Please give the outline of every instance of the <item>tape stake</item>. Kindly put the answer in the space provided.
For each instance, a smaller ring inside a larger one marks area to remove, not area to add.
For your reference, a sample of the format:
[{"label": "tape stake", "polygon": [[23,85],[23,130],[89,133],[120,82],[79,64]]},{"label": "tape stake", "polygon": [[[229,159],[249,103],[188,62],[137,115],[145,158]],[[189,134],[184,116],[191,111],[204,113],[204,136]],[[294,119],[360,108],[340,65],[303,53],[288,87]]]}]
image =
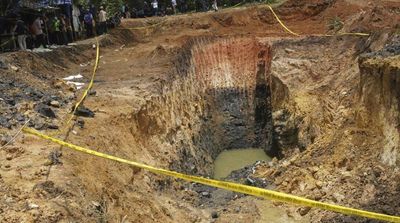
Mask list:
[{"label": "tape stake", "polygon": [[41,133],[30,128],[23,128],[24,132],[69,148],[84,153],[110,160],[130,165],[147,170],[154,173],[181,179],[191,182],[194,182],[218,188],[264,198],[270,200],[284,202],[290,204],[319,208],[344,214],[391,222],[396,222],[400,223],[400,216],[394,216],[357,209],[328,203],[321,202],[292,195],[284,193],[235,183],[210,179],[202,177],[184,174],[151,166],[133,161],[106,154],[68,143]]}]

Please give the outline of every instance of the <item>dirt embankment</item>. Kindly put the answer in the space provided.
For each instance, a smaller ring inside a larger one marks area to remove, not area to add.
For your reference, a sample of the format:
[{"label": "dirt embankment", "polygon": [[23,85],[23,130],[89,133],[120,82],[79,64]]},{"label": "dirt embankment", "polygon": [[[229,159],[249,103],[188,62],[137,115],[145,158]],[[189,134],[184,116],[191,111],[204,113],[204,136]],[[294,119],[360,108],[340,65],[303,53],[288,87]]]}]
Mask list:
[{"label": "dirt embankment", "polygon": [[[273,145],[281,151],[282,159],[248,169],[238,178],[246,180],[248,176],[262,180],[259,185],[320,200],[392,214],[399,213],[398,201],[398,148],[398,93],[397,88],[398,56],[386,53],[393,51],[388,48],[377,55],[358,58],[360,53],[380,50],[386,42],[397,41],[392,35],[394,25],[385,16],[397,18],[396,3],[387,1],[359,6],[348,1],[322,1],[288,1],[277,11],[292,30],[305,34],[325,33],[329,31],[327,24],[333,16],[339,16],[345,25],[342,31],[374,31],[388,28],[370,38],[348,37],[310,37],[292,38],[277,24],[265,6],[254,6],[243,9],[230,9],[216,13],[203,13],[162,18],[124,21],[122,29],[160,22],[157,26],[139,30],[120,29],[102,40],[101,62],[95,84],[96,93],[86,100],[85,105],[95,112],[95,118],[79,118],[80,124],[74,127],[68,141],[104,152],[157,166],[198,174],[210,174],[212,160],[223,149],[238,146],[252,146]],[[121,222],[255,222],[263,218],[263,209],[255,199],[186,183],[57,147],[30,136],[23,136],[14,144],[0,151],[0,220],[6,222],[54,222],[58,221]],[[65,48],[42,54],[26,53],[4,55],[8,69],[1,73],[1,103],[8,127],[15,128],[31,116],[35,128],[52,132],[47,128],[60,125],[79,93],[58,82],[61,78],[81,72],[88,81],[95,51],[91,47],[92,39],[72,48]],[[363,221],[313,209],[276,205],[284,210],[282,216],[293,216],[322,222]],[[34,108],[40,103],[53,110],[57,117],[44,117]],[[1,132],[11,135],[11,131],[3,128]],[[37,120],[47,125],[36,126]],[[58,101],[60,108],[55,107],[53,101]],[[378,115],[380,110],[389,115]],[[33,104],[24,107],[20,103]],[[17,117],[21,113],[25,119]]]},{"label": "dirt embankment", "polygon": [[393,41],[392,45],[388,45],[383,50],[373,53],[366,54],[359,60],[361,77],[360,78],[360,99],[365,109],[360,114],[360,123],[365,125],[370,123],[374,123],[384,137],[384,147],[381,156],[382,162],[390,166],[398,166],[400,156],[398,147],[399,143],[399,104],[400,94],[399,89],[400,59],[399,55],[400,49],[399,40],[398,38]]},{"label": "dirt embankment", "polygon": [[[278,189],[319,200],[396,215],[400,208],[393,203],[398,193],[398,183],[395,179],[399,177],[398,166],[398,119],[399,115],[398,104],[398,51],[397,36],[393,35],[388,38],[386,33],[366,41],[348,39],[339,43],[329,41],[313,42],[319,52],[315,54],[307,48],[307,42],[300,45],[278,44],[284,48],[275,47],[275,54],[271,70],[288,87],[289,93],[285,104],[279,106],[285,109],[273,112],[276,133],[280,133],[291,138],[280,137],[283,148],[289,149],[289,158],[257,168],[258,177],[266,177],[278,185]],[[292,208],[302,215],[310,212],[311,221],[334,222],[348,221],[353,222],[363,222],[363,219],[336,216],[330,213],[317,214],[318,210],[300,209]],[[367,52],[379,45],[382,49],[385,43],[389,44],[382,51],[366,54],[357,60],[360,49]],[[319,57],[321,50],[325,57]],[[339,49],[347,49],[345,53]]]}]

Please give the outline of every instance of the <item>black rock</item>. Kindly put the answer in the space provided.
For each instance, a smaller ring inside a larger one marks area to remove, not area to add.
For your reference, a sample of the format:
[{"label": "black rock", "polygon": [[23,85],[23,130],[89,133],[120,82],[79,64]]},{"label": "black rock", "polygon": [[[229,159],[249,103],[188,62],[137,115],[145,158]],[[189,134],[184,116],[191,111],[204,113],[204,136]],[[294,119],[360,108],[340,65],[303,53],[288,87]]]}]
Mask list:
[{"label": "black rock", "polygon": [[45,123],[42,121],[38,121],[40,122],[34,123],[34,128],[37,130],[43,130],[45,127]]},{"label": "black rock", "polygon": [[84,128],[85,121],[83,119],[79,119],[77,123],[80,128]]},{"label": "black rock", "polygon": [[46,117],[52,118],[56,118],[56,116],[54,112],[50,107],[46,105],[41,103],[42,104],[38,104],[35,108],[35,112],[36,111],[40,114]]},{"label": "black rock", "polygon": [[14,99],[7,98],[6,100],[5,98],[6,103],[12,106],[15,106],[16,103]]},{"label": "black rock", "polygon": [[51,152],[50,153],[48,157],[51,162],[52,165],[55,165],[62,164],[62,163],[59,158],[62,156],[62,152],[60,151],[56,150]]},{"label": "black rock", "polygon": [[57,125],[53,124],[47,124],[47,128],[50,129],[59,129],[59,127]]},{"label": "black rock", "polygon": [[18,113],[15,117],[18,122],[24,122],[25,120],[25,118],[22,114]]},{"label": "black rock", "polygon": [[4,61],[2,60],[0,60],[0,68],[3,69],[8,69],[8,67]]},{"label": "black rock", "polygon": [[219,217],[218,213],[215,211],[214,210],[211,214],[211,217],[214,218],[214,219]]},{"label": "black rock", "polygon": [[11,128],[11,125],[7,118],[3,116],[0,116],[0,125],[6,128]]},{"label": "black rock", "polygon": [[94,90],[90,90],[89,93],[90,96],[93,96],[97,94],[98,93]]},{"label": "black rock", "polygon": [[41,99],[44,95],[43,93],[30,87],[26,87],[25,89],[24,87],[24,91],[25,95],[30,97],[35,100],[37,100]]},{"label": "black rock", "polygon": [[77,116],[88,117],[92,117],[92,119],[95,115],[95,113],[89,109],[81,105],[82,106],[79,106],[76,110],[74,114]]}]

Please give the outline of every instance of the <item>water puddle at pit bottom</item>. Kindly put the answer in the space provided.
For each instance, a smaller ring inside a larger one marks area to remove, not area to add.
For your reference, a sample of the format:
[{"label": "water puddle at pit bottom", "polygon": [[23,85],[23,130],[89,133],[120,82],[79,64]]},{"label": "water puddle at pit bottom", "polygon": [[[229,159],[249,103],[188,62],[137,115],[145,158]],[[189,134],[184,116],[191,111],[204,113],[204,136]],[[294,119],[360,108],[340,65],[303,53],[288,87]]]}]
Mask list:
[{"label": "water puddle at pit bottom", "polygon": [[221,179],[227,177],[232,171],[237,170],[249,165],[253,164],[257,161],[269,161],[272,159],[266,155],[263,149],[249,148],[244,149],[240,149],[226,150],[219,154],[214,163],[214,179]]},{"label": "water puddle at pit bottom", "polygon": [[[263,149],[249,148],[244,149],[240,149],[228,150],[222,152],[216,159],[214,163],[214,179],[221,179],[227,177],[232,171],[237,170],[249,165],[253,164],[258,161],[269,161],[272,159],[266,155]],[[254,221],[257,223],[265,222],[274,223],[279,223],[283,222],[288,223],[309,223],[309,220],[306,218],[298,216],[297,217],[289,216],[283,208],[277,207],[270,201],[262,199],[256,199],[254,202],[258,209],[259,219]]]}]

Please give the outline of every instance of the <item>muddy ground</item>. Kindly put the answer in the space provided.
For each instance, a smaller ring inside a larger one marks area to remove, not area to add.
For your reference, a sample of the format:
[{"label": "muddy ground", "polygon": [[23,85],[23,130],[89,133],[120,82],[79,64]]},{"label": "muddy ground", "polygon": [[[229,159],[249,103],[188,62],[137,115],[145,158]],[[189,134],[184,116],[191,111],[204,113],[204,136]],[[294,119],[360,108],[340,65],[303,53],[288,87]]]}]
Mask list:
[{"label": "muddy ground", "polygon": [[[317,200],[394,215],[400,213],[399,159],[400,39],[399,35],[400,3],[393,1],[311,0],[289,1],[275,5],[276,11],[287,26],[302,36],[294,37],[283,30],[265,5],[254,5],[212,12],[153,18],[125,20],[119,28],[100,38],[101,57],[93,91],[83,104],[95,117],[78,116],[71,131],[65,132],[63,127],[73,104],[83,93],[61,79],[79,73],[84,76],[79,82],[89,83],[96,51],[91,47],[95,40],[82,41],[76,46],[64,47],[41,53],[17,52],[0,55],[0,142],[4,146],[28,119],[30,127],[56,136],[69,142],[128,159],[196,175],[212,176],[212,162],[223,149],[243,147],[261,147],[276,158],[270,163],[261,162],[232,173],[227,180],[285,192]],[[331,212],[276,203],[152,174],[145,171],[72,151],[22,133],[16,141],[0,148],[0,222],[333,222],[374,222],[363,218],[345,216]],[[334,34],[340,32],[371,32],[369,37],[353,36],[324,37],[320,34]]]}]

